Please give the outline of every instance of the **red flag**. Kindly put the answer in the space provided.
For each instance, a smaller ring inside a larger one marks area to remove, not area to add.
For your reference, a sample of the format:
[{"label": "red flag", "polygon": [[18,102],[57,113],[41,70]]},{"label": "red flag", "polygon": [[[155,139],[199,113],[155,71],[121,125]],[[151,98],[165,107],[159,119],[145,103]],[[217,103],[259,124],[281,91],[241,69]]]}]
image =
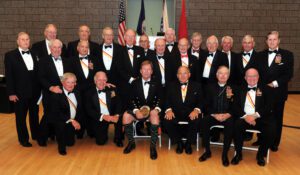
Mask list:
[{"label": "red flag", "polygon": [[188,38],[187,24],[185,12],[185,0],[182,0],[182,5],[181,14],[179,26],[179,30],[178,35],[179,39],[184,38]]},{"label": "red flag", "polygon": [[125,9],[124,0],[122,0],[120,1],[119,12],[119,19],[118,34],[119,34],[118,37],[118,41],[120,45],[125,45],[124,36],[126,28],[126,20]]}]

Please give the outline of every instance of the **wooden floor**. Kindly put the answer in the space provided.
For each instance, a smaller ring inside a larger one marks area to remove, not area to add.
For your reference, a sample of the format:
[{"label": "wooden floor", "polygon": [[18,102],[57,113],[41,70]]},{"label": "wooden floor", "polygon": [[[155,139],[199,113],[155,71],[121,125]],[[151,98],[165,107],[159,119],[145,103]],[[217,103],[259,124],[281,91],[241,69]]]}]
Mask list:
[{"label": "wooden floor", "polygon": [[[141,140],[137,141],[137,148],[127,156],[122,153],[123,149],[115,146],[110,139],[109,143],[104,146],[96,146],[93,139],[87,138],[77,141],[75,146],[67,149],[68,156],[60,156],[57,152],[57,145],[53,142],[49,142],[48,147],[44,148],[39,147],[35,141],[32,148],[23,148],[18,143],[16,133],[14,115],[0,114],[0,175],[12,175],[16,174],[27,175],[42,174],[40,175],[51,174],[59,175],[64,174],[69,174],[73,175],[80,174],[86,174],[90,175],[97,174],[111,174],[116,175],[120,174],[124,175],[128,174],[132,175],[139,174],[149,174],[153,175],[160,174],[169,175],[220,174],[227,175],[241,174],[245,175],[248,174],[263,175],[270,174],[274,175],[279,174],[291,175],[300,174],[300,130],[284,127],[282,142],[279,151],[275,153],[271,152],[270,159],[270,163],[264,167],[260,167],[256,164],[255,157],[256,153],[252,151],[243,151],[244,160],[237,166],[222,167],[220,158],[221,148],[216,146],[212,146],[212,158],[205,162],[199,164],[198,157],[203,151],[202,147],[199,152],[194,151],[192,155],[183,154],[179,155],[175,153],[175,145],[170,152],[167,148],[167,138],[163,136],[163,147],[158,149],[158,159],[154,161],[149,158],[149,140]],[[290,95],[286,107],[284,124],[289,125],[300,126],[300,109],[299,105],[300,99],[300,95]],[[233,154],[233,149],[231,149],[229,156],[231,160]],[[112,133],[110,133],[110,138],[112,137]]]}]

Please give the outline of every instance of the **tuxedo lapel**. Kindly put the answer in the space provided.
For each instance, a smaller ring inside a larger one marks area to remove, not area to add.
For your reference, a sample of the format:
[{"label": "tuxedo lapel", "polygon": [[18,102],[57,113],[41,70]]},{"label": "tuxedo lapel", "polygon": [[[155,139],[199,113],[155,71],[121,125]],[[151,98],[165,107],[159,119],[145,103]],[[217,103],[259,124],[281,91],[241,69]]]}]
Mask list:
[{"label": "tuxedo lapel", "polygon": [[111,110],[111,91],[107,91],[106,94],[106,104],[110,114],[112,113]]},{"label": "tuxedo lapel", "polygon": [[15,53],[16,57],[16,61],[20,63],[19,64],[23,67],[22,68],[27,71],[27,68],[22,56],[18,49],[16,49]]}]

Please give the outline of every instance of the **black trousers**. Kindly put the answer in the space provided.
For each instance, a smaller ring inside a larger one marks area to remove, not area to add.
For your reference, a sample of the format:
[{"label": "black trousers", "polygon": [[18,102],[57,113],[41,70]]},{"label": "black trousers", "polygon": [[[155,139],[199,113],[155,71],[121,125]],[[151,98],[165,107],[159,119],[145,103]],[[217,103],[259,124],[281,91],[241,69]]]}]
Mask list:
[{"label": "black trousers", "polygon": [[168,120],[164,119],[164,126],[166,130],[168,135],[171,139],[172,144],[177,143],[183,138],[186,138],[188,142],[193,144],[196,143],[197,131],[198,133],[200,122],[200,118],[198,118],[194,120],[190,120],[189,117],[186,117],[186,121],[188,122],[188,125],[179,125],[178,122],[181,121],[183,121],[176,118],[171,119],[173,120]]},{"label": "black trousers", "polygon": [[229,150],[233,135],[234,127],[234,119],[235,118],[231,117],[226,120],[222,122],[219,121],[214,118],[214,117],[206,115],[202,120],[201,127],[202,125],[203,137],[203,143],[206,151],[210,151],[210,134],[211,132],[210,127],[216,125],[223,125],[224,127],[224,132],[223,130],[224,136],[223,154],[227,155],[228,150]]},{"label": "black trousers", "polygon": [[260,138],[261,141],[258,152],[258,155],[263,156],[265,156],[270,146],[274,141],[275,122],[271,120],[262,120],[261,118],[257,118],[259,119],[256,119],[256,124],[257,125],[253,126],[249,124],[243,119],[238,119],[235,121],[234,132],[234,141],[235,147],[237,154],[241,154],[242,152],[243,143],[246,129],[255,129],[260,131],[261,133]]},{"label": "black trousers", "polygon": [[14,108],[15,106],[16,125],[18,137],[18,139],[20,143],[24,143],[29,141],[29,136],[26,123],[26,118],[28,111],[29,113],[29,120],[31,135],[32,139],[36,140],[38,136],[39,130],[39,118],[38,114],[39,110],[39,106],[36,104],[37,102],[36,100],[29,98],[31,99],[20,99],[15,103]]},{"label": "black trousers", "polygon": [[58,145],[58,150],[66,150],[66,146],[73,146],[75,143],[75,130],[71,123],[66,124],[65,122],[57,122],[53,125],[55,125],[55,133]]},{"label": "black trousers", "polygon": [[[92,125],[93,129],[93,133],[95,137],[96,141],[96,143],[101,145],[106,143],[108,139],[108,130],[110,122],[105,121],[103,120],[102,122],[93,120]],[[122,118],[120,117],[117,123],[114,123],[114,129],[115,134],[114,136],[114,140],[120,140],[124,137],[121,136],[123,135],[122,130]]]},{"label": "black trousers", "polygon": [[281,101],[276,103],[275,102],[274,110],[273,108],[274,113],[275,127],[276,128],[275,131],[275,139],[272,145],[270,146],[273,146],[278,147],[280,143],[281,139],[282,132],[283,118],[284,111],[285,101]]}]

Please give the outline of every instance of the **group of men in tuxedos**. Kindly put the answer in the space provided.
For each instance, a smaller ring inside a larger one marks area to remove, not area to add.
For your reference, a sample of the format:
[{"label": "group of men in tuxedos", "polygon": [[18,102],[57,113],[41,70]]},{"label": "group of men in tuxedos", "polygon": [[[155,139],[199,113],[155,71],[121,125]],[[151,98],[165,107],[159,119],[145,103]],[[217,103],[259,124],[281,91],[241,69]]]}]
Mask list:
[{"label": "group of men in tuxedos", "polygon": [[[197,31],[191,35],[191,47],[187,38],[181,38],[177,43],[174,29],[166,29],[165,38],[157,38],[154,51],[149,48],[149,37],[143,34],[140,38],[140,46],[135,46],[136,36],[135,30],[127,29],[124,36],[125,46],[114,43],[114,33],[110,27],[105,27],[102,32],[103,43],[100,45],[90,40],[90,28],[85,25],[80,26],[78,32],[79,39],[69,43],[67,48],[57,37],[57,29],[55,25],[49,23],[44,30],[45,40],[33,44],[31,48],[29,34],[22,32],[18,33],[17,42],[18,48],[5,54],[5,67],[9,100],[15,103],[16,123],[19,143],[25,147],[32,147],[26,125],[26,117],[29,110],[29,120],[32,139],[37,141],[39,145],[45,147],[49,136],[55,135],[58,145],[58,154],[67,155],[66,148],[75,144],[75,136],[79,139],[83,138],[85,130],[90,137],[94,137],[97,145],[105,145],[108,140],[108,130],[109,124],[114,124],[114,143],[119,147],[123,147],[124,132],[128,139],[128,143],[123,152],[127,154],[136,148],[133,132],[133,122],[138,121],[143,125],[146,121],[151,136],[150,147],[150,158],[154,160],[158,157],[156,146],[160,129],[168,134],[173,144],[177,144],[176,153],[192,154],[192,145],[196,142],[197,132],[201,132],[205,152],[199,157],[199,161],[205,161],[211,157],[210,144],[210,127],[217,124],[224,126],[224,145],[221,159],[224,166],[229,166],[228,153],[230,142],[234,141],[236,153],[230,164],[238,164],[242,159],[242,146],[245,139],[245,130],[251,128],[260,130],[261,134],[258,139],[259,150],[256,158],[258,165],[264,166],[266,153],[269,148],[277,152],[281,136],[284,105],[287,98],[288,84],[293,75],[293,53],[279,48],[280,39],[278,31],[271,31],[266,38],[268,49],[258,53],[254,49],[255,44],[254,39],[251,35],[245,35],[242,41],[243,52],[237,54],[232,52],[233,40],[231,36],[224,36],[221,43],[222,51],[218,50],[219,45],[217,37],[213,35],[208,37],[206,41],[207,50],[201,49],[202,37]],[[38,114],[39,102],[42,97],[44,113],[40,123]],[[188,123],[184,127],[181,123]]]}]

